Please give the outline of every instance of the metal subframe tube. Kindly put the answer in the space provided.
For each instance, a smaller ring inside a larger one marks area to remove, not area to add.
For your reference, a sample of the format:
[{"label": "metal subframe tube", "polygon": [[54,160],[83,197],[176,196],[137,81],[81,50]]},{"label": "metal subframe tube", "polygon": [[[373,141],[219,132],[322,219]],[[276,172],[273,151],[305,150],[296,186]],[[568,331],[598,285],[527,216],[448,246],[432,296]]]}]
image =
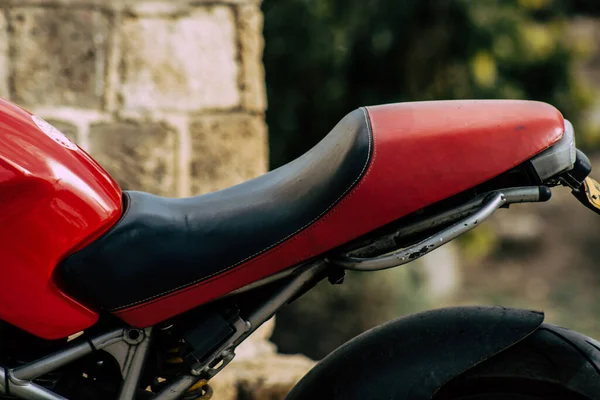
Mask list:
[{"label": "metal subframe tube", "polygon": [[228,342],[222,346],[217,352],[201,365],[196,368],[192,374],[184,375],[164,388],[153,400],[176,400],[197,382],[201,379],[208,379],[215,375],[222,367],[215,371],[208,370],[206,369],[209,365],[220,358],[233,357],[235,348],[241,343],[265,322],[273,316],[279,308],[283,306],[301,291],[306,284],[310,284],[320,276],[326,269],[330,267],[327,263],[321,260],[318,263],[308,266],[294,277],[290,278],[290,281],[277,291],[274,296],[250,314],[246,321],[246,327],[238,327],[238,332],[232,336]]},{"label": "metal subframe tube", "polygon": [[35,361],[13,369],[9,371],[9,379],[14,382],[21,381],[28,381],[50,372],[84,356],[93,352],[94,350],[90,343],[83,339],[81,342],[67,349],[47,356]]},{"label": "metal subframe tube", "polygon": [[74,342],[65,349],[48,355],[39,359],[16,368],[6,370],[0,367],[0,394],[8,394],[22,399],[35,400],[68,400],[63,397],[39,385],[32,382],[33,379],[51,372],[74,361],[121,339],[123,330],[119,329],[99,336],[89,341],[82,338]]},{"label": "metal subframe tube", "polygon": [[9,394],[18,398],[30,400],[69,400],[42,387],[29,381],[23,384],[11,384],[9,390]]},{"label": "metal subframe tube", "polygon": [[[103,347],[107,344],[121,337],[123,330],[117,330],[101,336],[91,341],[82,338],[64,350],[50,354],[40,359],[12,369],[7,371],[10,380],[15,382],[22,381],[29,381],[72,362]],[[100,347],[93,345],[95,341],[102,344]]]},{"label": "metal subframe tube", "polygon": [[346,269],[362,271],[376,271],[396,267],[415,260],[443,245],[481,224],[481,222],[489,217],[499,208],[509,204],[540,201],[540,187],[521,187],[501,190],[489,193],[481,204],[481,208],[472,214],[426,239],[405,248],[397,250],[391,253],[373,257],[354,257],[342,254],[327,258],[333,265],[337,265]]}]

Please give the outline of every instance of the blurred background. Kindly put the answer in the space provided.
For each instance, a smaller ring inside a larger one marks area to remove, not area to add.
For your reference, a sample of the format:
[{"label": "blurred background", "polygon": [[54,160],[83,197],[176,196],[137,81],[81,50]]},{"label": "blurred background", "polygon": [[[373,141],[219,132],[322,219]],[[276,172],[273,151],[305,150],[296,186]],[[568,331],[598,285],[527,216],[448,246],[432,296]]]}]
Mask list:
[{"label": "blurred background", "polygon": [[[92,155],[118,180],[123,189],[143,190],[163,196],[184,197],[222,189],[254,177],[296,158],[317,143],[344,115],[357,107],[392,102],[446,99],[497,98],[541,100],[556,105],[575,126],[578,145],[590,155],[596,169],[600,172],[600,1],[594,0],[12,0],[0,0],[0,95],[48,120]],[[550,203],[515,206],[501,211],[475,231],[415,262],[386,272],[349,274],[344,285],[332,287],[325,282],[278,314],[275,328],[269,323],[214,382],[218,399],[280,399],[314,363],[304,356],[280,356],[266,339],[269,335],[281,353],[301,353],[317,360],[346,340],[386,320],[430,308],[464,304],[501,305],[545,310],[548,320],[600,339],[600,217],[581,207],[566,190],[556,190]]]},{"label": "blurred background", "polygon": [[[385,0],[267,0],[263,1],[265,46],[264,57],[267,84],[270,167],[277,167],[297,157],[314,145],[348,112],[360,106],[394,102],[442,99],[500,98],[541,100],[557,106],[575,126],[578,145],[591,155],[600,171],[600,90],[600,3],[593,0],[409,0],[405,1]],[[554,197],[548,204],[522,205],[499,211],[494,218],[467,236],[414,263],[386,272],[349,274],[345,285],[332,287],[326,282],[278,314],[273,340],[282,352],[302,352],[317,360],[353,336],[388,319],[429,308],[461,304],[495,304],[545,310],[549,321],[600,338],[600,219],[580,206],[566,190],[555,190]]]}]

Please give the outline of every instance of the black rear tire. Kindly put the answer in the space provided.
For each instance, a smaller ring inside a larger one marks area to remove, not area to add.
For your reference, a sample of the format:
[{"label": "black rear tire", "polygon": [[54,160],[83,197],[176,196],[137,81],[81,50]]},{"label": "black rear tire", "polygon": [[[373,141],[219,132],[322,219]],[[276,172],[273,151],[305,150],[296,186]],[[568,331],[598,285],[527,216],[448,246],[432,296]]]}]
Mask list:
[{"label": "black rear tire", "polygon": [[449,383],[436,393],[434,400],[547,400],[551,399],[572,400],[600,400],[600,347],[598,343],[578,333],[544,323],[540,328],[527,338],[499,354],[472,368]]}]

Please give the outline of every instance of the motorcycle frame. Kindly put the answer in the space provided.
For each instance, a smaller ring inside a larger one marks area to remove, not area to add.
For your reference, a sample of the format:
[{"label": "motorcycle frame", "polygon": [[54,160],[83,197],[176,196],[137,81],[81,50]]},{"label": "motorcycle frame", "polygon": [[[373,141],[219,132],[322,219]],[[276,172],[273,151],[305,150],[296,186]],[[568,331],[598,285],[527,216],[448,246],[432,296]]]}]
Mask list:
[{"label": "motorcycle frame", "polygon": [[[223,369],[235,356],[235,348],[286,304],[326,277],[331,275],[332,270],[351,269],[365,271],[373,271],[395,267],[417,259],[479,225],[498,209],[516,203],[547,201],[550,196],[550,189],[544,186],[530,186],[497,190],[483,194],[459,206],[397,229],[391,233],[380,237],[373,243],[311,261],[287,272],[264,280],[231,294],[238,294],[272,282],[276,279],[283,282],[273,294],[245,317],[238,317],[234,324],[235,333],[215,350],[194,365],[188,373],[175,380],[156,395],[155,400],[176,400],[202,379],[210,379]],[[0,394],[7,394],[23,399],[48,400],[66,400],[65,398],[35,383],[35,379],[101,349],[112,355],[120,365],[123,381],[118,400],[133,400],[135,395],[152,336],[152,328],[138,329],[128,327],[109,331],[90,337],[83,335],[69,342],[64,349],[18,367],[10,368],[0,367]],[[379,251],[387,247],[376,244],[407,237],[441,226],[446,226],[424,240],[395,251],[368,257],[356,257],[355,253]]]}]

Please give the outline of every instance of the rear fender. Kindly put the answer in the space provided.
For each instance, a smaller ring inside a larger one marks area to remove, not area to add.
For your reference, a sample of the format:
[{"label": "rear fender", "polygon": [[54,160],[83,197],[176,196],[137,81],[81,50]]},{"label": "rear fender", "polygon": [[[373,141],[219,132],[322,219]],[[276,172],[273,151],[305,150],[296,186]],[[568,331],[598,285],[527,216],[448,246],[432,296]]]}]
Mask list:
[{"label": "rear fender", "polygon": [[418,400],[431,399],[442,386],[469,369],[506,349],[530,335],[543,323],[544,315],[539,312],[498,307],[460,307],[435,310],[412,315],[392,321],[368,331],[345,344],[330,354],[312,369],[295,387],[288,396],[286,400],[311,399],[389,399]]}]

